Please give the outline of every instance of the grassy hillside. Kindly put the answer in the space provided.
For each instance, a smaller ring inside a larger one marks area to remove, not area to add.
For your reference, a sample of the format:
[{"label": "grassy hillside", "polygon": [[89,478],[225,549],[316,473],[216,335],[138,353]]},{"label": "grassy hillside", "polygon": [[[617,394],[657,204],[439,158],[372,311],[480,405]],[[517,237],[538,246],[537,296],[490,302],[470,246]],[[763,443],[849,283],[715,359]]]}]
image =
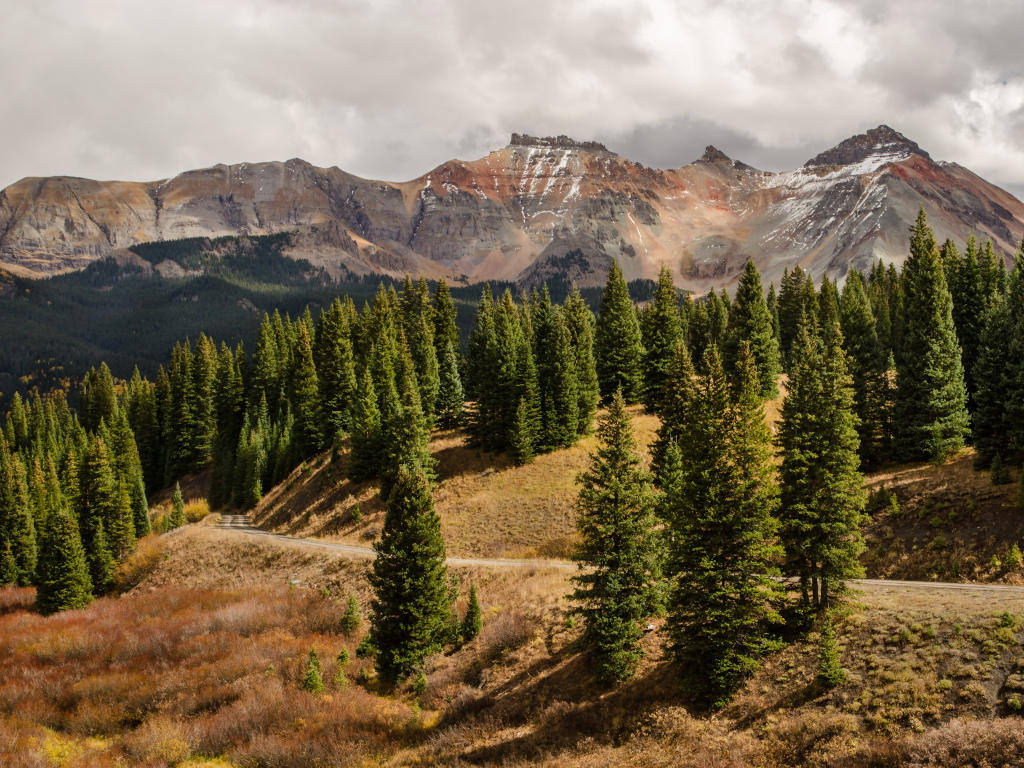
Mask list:
[{"label": "grassy hillside", "polygon": [[[193,524],[176,534],[147,540],[128,567],[136,586],[124,597],[101,599],[87,609],[43,618],[27,611],[31,590],[0,591],[0,761],[6,766],[308,766],[312,765],[467,766],[725,766],[729,767],[1011,765],[1024,758],[1024,731],[1012,705],[1024,692],[1024,593],[874,589],[863,592],[837,622],[848,682],[829,692],[814,685],[814,637],[772,655],[726,710],[713,717],[692,715],[671,669],[660,658],[657,631],[644,637],[648,656],[636,679],[611,692],[595,687],[574,644],[579,632],[567,613],[568,572],[549,569],[453,568],[463,584],[477,583],[484,613],[484,633],[458,651],[429,661],[426,692],[381,691],[367,662],[353,658],[345,667],[347,686],[333,683],[341,648],[352,654],[365,628],[347,636],[340,631],[341,598],[354,593],[367,608],[366,560],[352,560],[296,545]],[[298,688],[311,645],[321,654],[328,691],[316,697]]]},{"label": "grassy hillside", "polygon": [[[1019,481],[994,486],[988,472],[973,470],[974,451],[966,450],[940,466],[922,464],[883,469],[865,478],[873,493],[869,520],[865,530],[868,547],[862,559],[868,577],[926,580],[1024,582],[1024,567],[1007,556],[1014,544],[1024,548],[1024,515],[1017,506]],[[575,540],[574,503],[577,490],[576,481],[597,441],[592,435],[575,446],[540,456],[526,466],[515,466],[506,455],[490,455],[466,446],[459,431],[434,433],[431,443],[440,478],[434,495],[450,555],[517,558],[567,558]],[[378,536],[385,509],[374,482],[352,483],[346,476],[347,450],[325,454],[298,467],[287,480],[266,495],[252,516],[259,527],[296,536],[319,537],[366,545]],[[637,441],[645,448],[654,440],[659,421],[638,406],[630,409]],[[777,419],[778,403],[769,403],[769,421]]]},{"label": "grassy hillside", "polygon": [[1024,583],[1024,570],[1011,554],[1012,546],[1024,547],[1024,511],[1018,506],[1020,495],[1019,472],[1012,472],[1014,481],[994,486],[989,472],[974,470],[974,451],[966,450],[940,466],[925,464],[903,466],[869,476],[869,485],[876,492],[872,498],[871,519],[865,532],[870,546],[863,559],[869,573],[878,577],[956,581],[999,581],[1009,583]]},{"label": "grassy hillside", "polygon": [[[526,466],[515,466],[507,456],[489,454],[466,446],[462,433],[453,431],[435,433],[430,446],[437,463],[438,483],[434,495],[450,555],[523,558],[565,558],[569,554],[575,534],[574,506],[577,476],[585,467],[590,453],[596,445],[596,436],[588,436],[572,447],[540,456]],[[333,455],[326,454],[297,468],[288,479],[265,496],[253,516],[258,526],[294,535],[326,537],[363,544],[377,537],[385,510],[375,482],[352,483],[346,476],[347,449]],[[635,407],[631,409],[639,442],[645,445],[653,440],[658,420]]]}]

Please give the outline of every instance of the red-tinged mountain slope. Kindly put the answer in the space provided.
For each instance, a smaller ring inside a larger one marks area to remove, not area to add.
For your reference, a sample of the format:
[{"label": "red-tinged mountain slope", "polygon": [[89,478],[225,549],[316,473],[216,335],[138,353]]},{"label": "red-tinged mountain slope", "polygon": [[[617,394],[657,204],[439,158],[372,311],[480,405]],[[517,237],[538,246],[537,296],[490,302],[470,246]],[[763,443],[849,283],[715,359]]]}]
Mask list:
[{"label": "red-tinged mountain slope", "polygon": [[[1024,236],[1024,203],[958,165],[933,161],[918,145],[885,125],[846,140],[791,172],[767,173],[733,160],[711,146],[699,160],[673,170],[655,170],[622,158],[598,143],[513,134],[509,145],[475,161],[451,161],[410,182],[399,183],[365,180],[335,168],[319,169],[301,160],[213,167],[150,183],[101,182],[65,177],[25,179],[0,192],[0,267],[22,274],[45,275],[76,269],[142,241],[295,231],[291,252],[335,273],[421,274],[469,282],[500,278],[530,283],[561,276],[585,285],[602,283],[612,258],[618,259],[628,277],[653,277],[662,263],[670,265],[681,285],[697,290],[734,283],[747,257],[755,260],[768,280],[777,279],[785,267],[800,264],[815,276],[842,277],[850,267],[863,267],[877,258],[897,263],[905,257],[907,229],[923,204],[939,239],[991,238],[999,251],[1011,254]],[[567,252],[579,249],[584,258],[566,258]]]}]

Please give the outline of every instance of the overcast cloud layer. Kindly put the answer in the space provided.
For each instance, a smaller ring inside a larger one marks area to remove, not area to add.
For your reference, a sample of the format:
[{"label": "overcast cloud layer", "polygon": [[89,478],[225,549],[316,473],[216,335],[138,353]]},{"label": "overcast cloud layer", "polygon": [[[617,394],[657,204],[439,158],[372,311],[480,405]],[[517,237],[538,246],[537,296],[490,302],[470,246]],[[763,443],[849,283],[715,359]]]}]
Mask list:
[{"label": "overcast cloud layer", "polygon": [[361,176],[398,180],[413,178],[452,157],[475,158],[507,143],[511,131],[599,140],[629,158],[657,167],[676,167],[697,158],[709,143],[754,166],[772,170],[791,168],[852,134],[885,122],[915,140],[936,158],[956,161],[1024,198],[1024,4],[1016,0],[902,0],[813,0],[624,3],[607,0],[440,0],[360,2],[356,0],[186,0],[162,1],[0,0],[0,187],[26,176],[65,175],[150,181],[214,163],[303,158],[319,166],[337,165]]}]

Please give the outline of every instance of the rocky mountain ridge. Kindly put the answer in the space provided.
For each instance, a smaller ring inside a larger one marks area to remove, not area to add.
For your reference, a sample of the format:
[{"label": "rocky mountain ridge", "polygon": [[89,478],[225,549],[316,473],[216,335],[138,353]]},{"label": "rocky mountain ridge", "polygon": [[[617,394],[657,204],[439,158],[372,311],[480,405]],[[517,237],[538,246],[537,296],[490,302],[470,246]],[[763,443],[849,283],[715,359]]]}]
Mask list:
[{"label": "rocky mountain ridge", "polygon": [[[785,267],[799,264],[816,276],[842,277],[850,267],[863,268],[876,259],[899,263],[906,255],[907,229],[923,204],[939,238],[991,237],[998,250],[1009,255],[1024,236],[1024,203],[956,164],[935,161],[913,141],[885,125],[844,141],[792,171],[775,173],[757,170],[709,145],[701,159],[675,169],[656,170],[623,158],[598,143],[514,133],[509,145],[474,161],[448,161],[415,180],[401,183],[367,180],[334,168],[318,168],[302,160],[213,166],[155,182],[102,182],[68,177],[26,178],[0,191],[0,269],[40,277],[79,268],[107,256],[130,258],[126,249],[135,243],[184,238],[295,232],[289,252],[339,276],[344,271],[401,275],[407,272],[469,283],[492,279],[516,280],[528,284],[558,277],[586,284],[602,283],[612,258],[618,259],[628,277],[653,277],[664,262],[673,270],[680,285],[699,291],[732,284],[748,258],[754,258],[767,280],[777,279]],[[584,256],[565,259],[567,253],[579,250]]]}]

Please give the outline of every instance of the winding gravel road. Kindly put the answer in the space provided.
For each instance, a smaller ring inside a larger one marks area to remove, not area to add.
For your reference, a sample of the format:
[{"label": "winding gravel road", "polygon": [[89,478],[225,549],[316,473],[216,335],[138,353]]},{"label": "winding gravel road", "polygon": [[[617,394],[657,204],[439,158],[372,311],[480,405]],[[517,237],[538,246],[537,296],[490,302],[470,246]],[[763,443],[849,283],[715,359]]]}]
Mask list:
[{"label": "winding gravel road", "polygon": [[[248,515],[223,515],[215,529],[231,531],[248,536],[262,537],[284,544],[291,544],[335,552],[356,558],[371,559],[376,555],[370,547],[314,539],[295,537],[269,532],[253,527]],[[994,592],[1004,596],[1024,598],[1024,586],[1016,586],[993,584],[974,584],[876,579],[854,579],[847,583],[852,586],[872,589],[942,591],[959,591],[979,593]],[[576,570],[577,566],[570,562],[554,560],[528,560],[485,558],[468,558],[448,557],[447,563],[454,566],[470,566],[504,568],[544,568],[556,570]]]}]

